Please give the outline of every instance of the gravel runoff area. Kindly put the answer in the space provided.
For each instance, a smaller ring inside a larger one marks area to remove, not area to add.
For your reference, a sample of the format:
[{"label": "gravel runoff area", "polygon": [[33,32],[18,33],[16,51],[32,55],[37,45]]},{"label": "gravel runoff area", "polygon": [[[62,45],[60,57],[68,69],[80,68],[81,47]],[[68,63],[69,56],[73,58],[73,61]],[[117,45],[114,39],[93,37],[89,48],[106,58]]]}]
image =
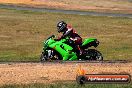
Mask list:
[{"label": "gravel runoff area", "polygon": [[75,79],[77,72],[77,68],[81,65],[84,70],[85,70],[87,74],[91,74],[108,73],[130,73],[128,74],[132,75],[132,63],[2,63],[4,64],[0,64],[0,85],[7,84],[20,84],[37,83],[52,83],[58,81],[67,81],[71,80],[71,81],[75,80]]}]

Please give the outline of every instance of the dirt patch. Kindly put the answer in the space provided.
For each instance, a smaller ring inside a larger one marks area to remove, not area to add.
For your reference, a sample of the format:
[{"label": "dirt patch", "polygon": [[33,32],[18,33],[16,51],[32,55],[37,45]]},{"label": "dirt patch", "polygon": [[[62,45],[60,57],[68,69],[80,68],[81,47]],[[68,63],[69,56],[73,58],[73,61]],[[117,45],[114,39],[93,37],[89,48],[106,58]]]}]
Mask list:
[{"label": "dirt patch", "polygon": [[79,65],[82,65],[83,69],[85,69],[88,74],[108,73],[128,73],[132,75],[132,63],[15,63],[17,64],[13,63],[15,64],[0,64],[0,84],[20,84],[37,83],[49,83],[60,80],[64,81],[71,80],[75,80],[77,69]]}]

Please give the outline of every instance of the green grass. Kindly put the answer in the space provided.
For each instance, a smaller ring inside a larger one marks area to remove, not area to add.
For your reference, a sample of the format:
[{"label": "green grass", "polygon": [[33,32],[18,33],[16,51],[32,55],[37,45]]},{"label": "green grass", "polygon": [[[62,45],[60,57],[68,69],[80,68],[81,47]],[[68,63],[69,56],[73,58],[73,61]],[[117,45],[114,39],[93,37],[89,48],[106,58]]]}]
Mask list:
[{"label": "green grass", "polygon": [[46,13],[27,11],[22,11],[6,9],[0,9],[0,61],[39,61],[39,57],[41,52],[42,52],[42,41],[52,34],[59,35],[57,32],[56,27],[56,23],[61,20],[63,20],[71,24],[80,35],[84,38],[89,37],[93,37],[97,38],[100,42],[100,44],[98,48],[97,49],[102,52],[105,60],[131,60],[132,58],[132,19],[128,18],[120,18],[108,17],[90,16],[70,15],[66,14],[56,13]]},{"label": "green grass", "polygon": [[41,84],[35,83],[37,84],[29,84],[15,85],[4,85],[0,87],[1,88],[132,88],[132,85],[130,84],[89,84],[81,85],[74,83],[63,83],[49,84]]}]

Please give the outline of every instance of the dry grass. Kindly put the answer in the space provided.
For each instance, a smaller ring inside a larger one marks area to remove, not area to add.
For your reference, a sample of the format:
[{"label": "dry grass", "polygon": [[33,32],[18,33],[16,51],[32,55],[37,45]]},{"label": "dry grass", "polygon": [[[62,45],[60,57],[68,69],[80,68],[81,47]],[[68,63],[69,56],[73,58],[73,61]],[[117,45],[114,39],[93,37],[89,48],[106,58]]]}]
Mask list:
[{"label": "dry grass", "polygon": [[61,20],[64,20],[72,25],[83,38],[91,37],[95,37],[96,38],[100,41],[100,45],[98,49],[102,52],[105,60],[120,60],[122,59],[127,60],[131,60],[132,56],[132,30],[132,20],[128,18],[119,18],[105,17],[87,16],[71,15],[52,13],[42,13],[38,12],[22,11],[12,10],[0,9],[1,14],[0,15],[0,61],[14,61],[33,60],[39,60],[39,56],[42,50],[42,41],[52,34],[57,34],[58,36],[56,29],[56,23]]},{"label": "dry grass", "polygon": [[132,13],[132,1],[130,0],[0,0],[0,3],[4,3],[19,4],[24,4],[32,6],[42,7],[49,8],[69,9],[76,10],[87,10],[85,11],[89,10],[93,11],[110,12],[117,12],[128,13]]},{"label": "dry grass", "polygon": [[1,0],[0,1],[0,3],[3,4],[9,4],[22,5],[36,6],[40,7],[38,6],[45,7],[50,7],[48,8],[52,7],[56,8],[60,7],[64,7],[66,5],[63,3],[57,2],[53,2],[47,1],[45,2],[32,0],[20,0],[22,1],[18,0],[3,0],[5,1]]}]

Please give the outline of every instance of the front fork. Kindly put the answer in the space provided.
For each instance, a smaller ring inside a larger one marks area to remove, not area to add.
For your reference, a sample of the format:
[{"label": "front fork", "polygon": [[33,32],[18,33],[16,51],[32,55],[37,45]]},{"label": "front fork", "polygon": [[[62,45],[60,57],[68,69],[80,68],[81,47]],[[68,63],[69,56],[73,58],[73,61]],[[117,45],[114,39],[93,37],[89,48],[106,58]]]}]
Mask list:
[{"label": "front fork", "polygon": [[53,58],[53,50],[46,50],[46,54],[47,58]]},{"label": "front fork", "polygon": [[42,52],[43,55],[46,59],[53,58],[54,52],[53,54],[53,50],[44,50],[46,51]]}]

